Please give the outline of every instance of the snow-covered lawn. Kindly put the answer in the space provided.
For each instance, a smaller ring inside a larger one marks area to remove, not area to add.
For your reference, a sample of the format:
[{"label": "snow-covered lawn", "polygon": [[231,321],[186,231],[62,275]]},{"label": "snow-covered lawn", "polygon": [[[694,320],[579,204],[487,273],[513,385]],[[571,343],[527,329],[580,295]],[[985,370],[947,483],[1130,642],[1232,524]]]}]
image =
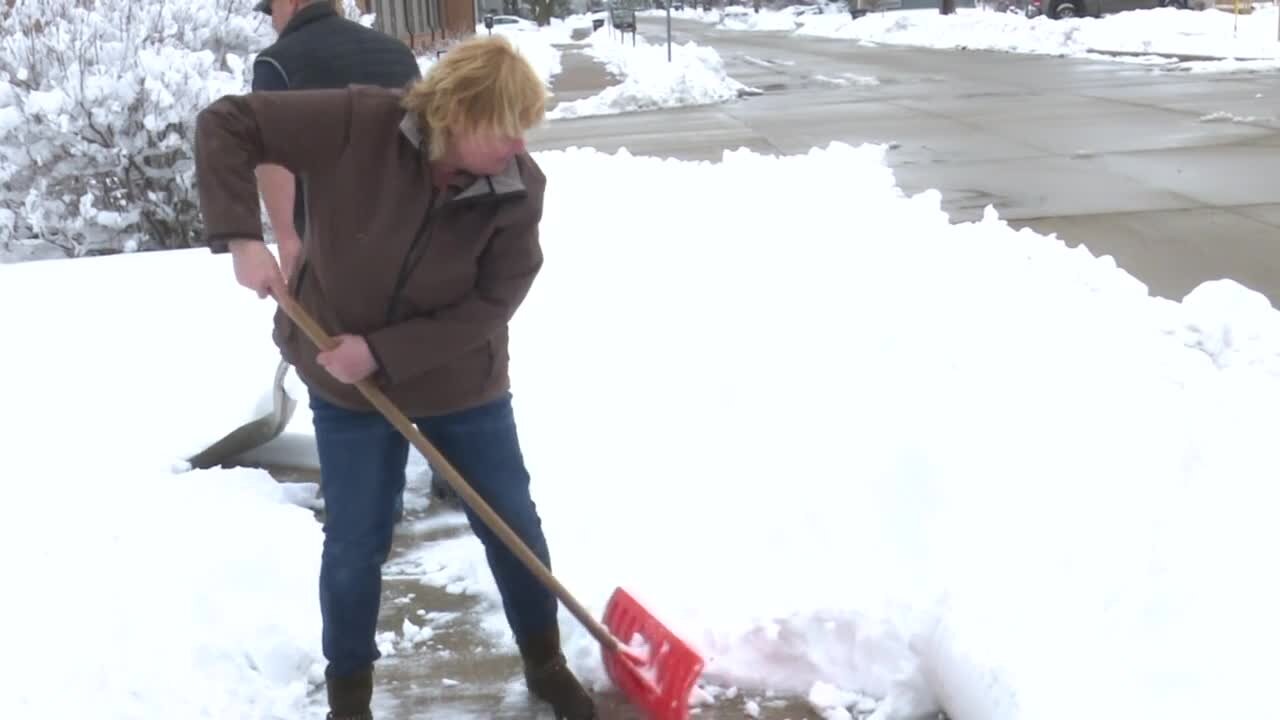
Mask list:
[{"label": "snow-covered lawn", "polygon": [[[1270,570],[1280,534],[1276,523],[1280,386],[1280,316],[1258,295],[1227,281],[1204,284],[1181,303],[1157,299],[1107,258],[989,219],[952,226],[932,192],[909,198],[896,189],[881,148],[837,146],[786,159],[732,152],[718,165],[569,150],[537,154],[550,179],[543,232],[548,264],[512,328],[516,410],[559,577],[597,613],[615,584],[631,590],[708,658],[701,703],[734,686],[753,699],[770,690],[807,694],[828,718],[860,715],[878,700],[878,718],[905,718],[943,702],[955,720],[1263,716],[1272,705],[1272,648],[1280,644],[1279,587]],[[261,471],[174,472],[174,462],[252,415],[276,367],[268,330],[271,305],[234,285],[228,258],[192,250],[0,266],[7,349],[0,357],[0,466],[9,510],[0,526],[0,556],[10,580],[0,632],[11,652],[0,709],[13,717],[176,718],[303,718],[303,695],[320,666],[315,574],[322,537],[310,514]],[[478,542],[466,536],[424,550],[440,567],[429,578],[495,599]],[[594,684],[604,682],[594,642],[566,615],[564,623],[572,665]],[[485,626],[503,627],[495,605]],[[307,433],[304,413],[290,431]]]},{"label": "snow-covered lawn", "polygon": [[970,49],[1067,56],[1092,56],[1153,64],[1171,64],[1177,60],[1167,57],[1114,57],[1099,53],[1135,53],[1167,56],[1188,55],[1230,59],[1262,60],[1266,63],[1199,66],[1199,70],[1265,69],[1280,66],[1280,43],[1277,39],[1276,6],[1262,6],[1247,16],[1219,10],[1192,11],[1163,8],[1124,12],[1103,17],[1061,20],[963,8],[949,17],[932,10],[913,10],[872,13],[853,21],[845,12],[808,15],[762,9],[758,14],[739,7],[721,16],[714,13],[696,13],[703,20],[729,30],[794,31],[794,35],[852,39],[865,42],[949,49]]}]

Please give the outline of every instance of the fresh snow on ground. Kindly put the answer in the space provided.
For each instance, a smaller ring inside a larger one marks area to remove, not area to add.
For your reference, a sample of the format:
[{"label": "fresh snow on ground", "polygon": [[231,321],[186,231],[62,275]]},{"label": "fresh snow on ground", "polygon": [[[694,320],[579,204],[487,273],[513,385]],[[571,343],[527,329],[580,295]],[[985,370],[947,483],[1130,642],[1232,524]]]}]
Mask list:
[{"label": "fresh snow on ground", "polygon": [[[1280,535],[1275,516],[1280,387],[1280,317],[1262,296],[1227,280],[1203,284],[1180,302],[1156,299],[1109,260],[997,221],[950,225],[934,192],[908,198],[896,189],[880,148],[835,146],[788,159],[730,152],[719,165],[572,150],[537,154],[550,179],[543,229],[547,266],[512,328],[516,409],[558,576],[598,614],[615,585],[632,591],[709,659],[697,703],[742,696],[751,716],[771,691],[804,697],[825,718],[905,719],[944,706],[955,720],[1255,717],[1271,706],[1270,649],[1280,643],[1279,588],[1267,571]],[[229,258],[197,249],[0,266],[7,352],[0,355],[0,469],[11,508],[0,528],[0,561],[17,584],[0,619],[0,638],[21,651],[4,664],[0,716],[62,718],[319,718],[306,695],[322,679],[316,582],[321,534],[310,510],[314,488],[280,485],[261,470],[184,471],[181,459],[263,411],[278,355],[269,338],[272,306],[233,284]],[[1274,9],[1243,17],[1229,46],[1222,13],[1156,11],[1054,23],[987,14],[892,13],[852,23],[835,15],[802,18],[806,29],[869,40],[1077,54],[1098,49],[1276,58]],[[725,100],[734,84],[711,49],[680,45],[670,65],[663,44],[620,43],[601,32],[579,44],[625,79],[615,93],[564,106],[563,116]],[[146,127],[168,126],[219,85],[187,83],[190,67],[240,88],[251,52],[188,50],[182,63],[158,63],[107,42],[83,63],[46,62],[53,77],[123,78],[156,94],[165,112],[135,118]],[[78,134],[79,120],[50,90],[27,92],[17,69],[0,73],[0,134],[11,157],[58,145],[51,133]],[[478,542],[464,537],[425,546],[397,563],[431,583],[496,599]],[[514,37],[550,85],[578,18]],[[249,2],[155,9],[177,33],[208,24],[188,10],[243,18],[218,27],[249,48]],[[566,614],[563,623],[572,665],[594,686],[606,683],[593,640]],[[432,629],[411,624],[379,639],[388,652],[420,642]],[[308,446],[304,404],[275,451]],[[1179,64],[1192,71],[1266,67],[1267,60]],[[106,28],[132,8],[122,1],[96,6]],[[480,623],[507,644],[502,616],[492,604]],[[1272,122],[1270,116],[1206,114],[1202,122]],[[50,135],[39,143],[13,141],[22,127]],[[134,97],[121,79],[110,102]],[[15,226],[16,212],[3,210],[0,230]]]},{"label": "fresh snow on ground", "polygon": [[[1176,59],[1156,55],[1186,55],[1233,59],[1232,64],[1202,63],[1198,70],[1254,70],[1276,68],[1280,63],[1276,8],[1267,5],[1246,16],[1218,10],[1195,11],[1161,8],[1123,12],[1101,18],[1051,19],[1045,17],[1027,18],[1016,14],[964,9],[945,17],[933,9],[872,13],[856,20],[843,13],[799,15],[784,11],[736,12],[715,20],[721,28],[735,30],[794,30],[795,35],[851,39],[865,42],[949,49],[991,50],[1022,53],[1095,57],[1153,64],[1173,64]],[[1115,52],[1139,55],[1118,57],[1101,54]],[[702,15],[707,22],[711,13]]]},{"label": "fresh snow on ground", "polygon": [[0,265],[0,295],[7,338],[0,362],[0,436],[5,439],[0,465],[9,508],[0,530],[0,559],[11,579],[0,626],[6,645],[24,650],[2,665],[6,690],[0,694],[0,715],[57,718],[300,717],[307,680],[319,681],[318,600],[314,594],[321,534],[311,513],[286,501],[287,489],[253,469],[175,474],[172,464],[258,413],[260,397],[273,376],[278,354],[260,341],[270,328],[269,308],[252,294],[226,293],[230,259],[186,250]]},{"label": "fresh snow on ground", "polygon": [[[896,189],[881,148],[836,146],[789,158],[730,152],[719,165],[573,150],[537,154],[550,179],[543,229],[547,266],[512,328],[515,406],[558,577],[598,615],[615,585],[629,589],[709,659],[699,703],[738,693],[756,702],[769,690],[800,694],[832,717],[906,718],[945,703],[955,720],[1248,717],[1271,706],[1270,649],[1280,643],[1271,555],[1280,540],[1275,518],[1280,389],[1280,317],[1261,296],[1226,280],[1204,284],[1181,303],[1157,299],[1108,259],[997,221],[950,225],[934,192],[908,197]],[[254,414],[276,365],[268,331],[271,304],[234,285],[228,258],[194,250],[0,266],[8,351],[0,357],[0,436],[10,439],[0,459],[12,509],[0,529],[4,565],[22,584],[0,616],[0,636],[24,653],[7,664],[0,711],[16,717],[172,718],[176,717],[305,718],[304,694],[320,668],[315,574],[322,537],[303,501],[257,470],[174,472],[175,461]],[[478,542],[464,537],[421,548],[426,581],[495,598]],[[605,682],[595,644],[567,614],[563,621],[571,663],[593,685]],[[503,631],[496,605],[483,626]],[[290,432],[307,433],[303,413]]]},{"label": "fresh snow on ground", "polygon": [[671,45],[671,61],[667,58],[668,49],[665,43],[651,43],[642,37],[622,39],[603,27],[591,35],[583,51],[603,63],[620,82],[591,97],[560,103],[548,114],[551,119],[568,118],[717,103],[734,99],[745,86],[727,76],[722,59],[714,49],[691,42]]}]

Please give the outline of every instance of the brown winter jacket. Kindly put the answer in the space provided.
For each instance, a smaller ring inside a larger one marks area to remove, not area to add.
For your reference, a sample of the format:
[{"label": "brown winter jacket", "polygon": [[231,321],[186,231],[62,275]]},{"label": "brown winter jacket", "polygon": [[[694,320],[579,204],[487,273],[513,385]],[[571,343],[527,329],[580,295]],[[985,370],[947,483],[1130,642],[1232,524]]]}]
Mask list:
[{"label": "brown winter jacket", "polygon": [[[522,153],[501,176],[462,176],[442,192],[433,190],[427,159],[428,135],[400,105],[402,91],[354,86],[347,89],[255,93],[223,97],[198,113],[195,144],[196,179],[209,245],[216,252],[225,251],[229,239],[263,238],[255,166],[264,163],[280,164],[304,179],[308,218],[301,263],[289,280],[291,292],[331,335],[352,334],[365,337],[380,367],[373,380],[410,416],[433,415],[471,407],[501,395],[508,387],[508,323],[526,296],[543,260],[538,236],[546,178],[531,157]],[[276,314],[273,338],[308,386],[331,402],[354,410],[371,408],[356,388],[336,380],[314,361],[318,350],[282,312]]]}]

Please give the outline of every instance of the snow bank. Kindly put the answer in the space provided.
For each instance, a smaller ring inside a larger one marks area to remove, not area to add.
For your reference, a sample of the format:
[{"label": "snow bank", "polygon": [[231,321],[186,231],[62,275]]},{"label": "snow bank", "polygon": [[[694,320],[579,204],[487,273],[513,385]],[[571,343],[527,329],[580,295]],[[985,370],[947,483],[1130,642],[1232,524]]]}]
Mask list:
[{"label": "snow bank", "polygon": [[[562,22],[558,22],[550,26],[540,28],[530,23],[532,27],[527,28],[523,25],[513,27],[500,25],[494,28],[492,34],[501,36],[509,40],[526,58],[545,84],[550,87],[553,78],[562,71],[561,52],[554,44],[569,42],[571,28]],[[478,24],[475,31],[478,36],[486,36],[490,33],[482,24]]]},{"label": "snow bank", "polygon": [[[1280,598],[1262,568],[1278,533],[1266,518],[1275,507],[1272,405],[1280,398],[1277,313],[1229,282],[1207,285],[1184,306],[1148,297],[1142,285],[1105,259],[996,221],[950,226],[934,193],[902,198],[876,150],[836,147],[791,160],[732,153],[721,166],[608,156],[584,150],[539,155],[553,182],[546,224],[548,266],[516,328],[516,402],[559,575],[599,610],[614,585],[625,585],[707,654],[710,684],[807,693],[818,683],[883,699],[879,717],[909,717],[934,705],[930,679],[966,691],[984,713],[1005,702],[1012,718],[1062,717],[1064,698],[1088,694],[1093,715],[1193,717],[1212,708],[1255,709],[1267,703],[1263,650],[1280,638],[1269,604]],[[477,548],[461,540],[422,551],[444,567],[436,578],[492,594]],[[575,667],[602,683],[594,643],[566,618]],[[1241,338],[1240,364],[1221,364],[1223,337]]]},{"label": "snow bank", "polygon": [[763,9],[757,12],[742,6],[730,6],[723,11],[721,19],[717,27],[728,30],[757,31],[792,31],[800,27],[800,21],[794,13]]},{"label": "snow bank", "polygon": [[320,680],[319,611],[315,590],[320,533],[312,513],[289,502],[291,492],[260,471],[244,469],[173,474],[181,459],[255,415],[269,391],[278,355],[268,338],[270,307],[250,294],[229,292],[230,259],[194,250],[0,265],[0,306],[5,307],[6,351],[0,359],[0,437],[6,438],[0,468],[11,511],[0,525],[0,558],[11,578],[22,578],[21,591],[8,593],[0,631],[9,647],[23,647],[21,660],[5,664],[6,690],[0,694],[0,714],[21,717],[177,718],[214,717],[261,718],[302,717],[308,683]]},{"label": "snow bank", "polygon": [[[1275,524],[1280,353],[1280,318],[1261,296],[1226,280],[1202,285],[1181,303],[1155,299],[1109,260],[997,221],[950,225],[936,193],[903,196],[877,147],[836,146],[787,159],[732,152],[718,165],[574,150],[538,154],[550,180],[543,231],[548,264],[512,328],[516,411],[558,577],[599,615],[612,588],[622,584],[709,658],[699,703],[734,693],[797,692],[829,717],[906,718],[944,704],[956,720],[1061,718],[1087,708],[1091,718],[1245,716],[1267,707],[1280,592],[1267,570],[1280,530]],[[258,472],[169,474],[172,461],[247,415],[268,387],[276,358],[267,336],[270,304],[233,285],[228,259],[194,251],[0,266],[0,294],[14,351],[0,356],[0,436],[13,439],[0,460],[15,512],[0,527],[3,560],[28,589],[0,619],[0,636],[33,654],[10,668],[5,710],[34,717],[294,717],[318,662],[314,575],[321,538],[310,516]],[[478,542],[468,536],[422,547],[426,580],[497,599]],[[563,622],[571,663],[592,684],[604,682],[596,645],[567,614]],[[484,623],[502,638],[505,626],[494,604]],[[65,693],[67,676],[91,692]]]},{"label": "snow bank", "polygon": [[[715,24],[720,21],[722,14],[719,9],[706,10],[686,6],[678,10],[673,10],[669,13],[673,19],[693,20],[710,24]],[[636,14],[640,17],[659,18],[665,19],[668,15],[666,10],[649,9],[645,10],[638,10]]]},{"label": "snow bank", "polygon": [[1276,38],[1277,17],[1275,7],[1263,7],[1248,15],[1239,16],[1218,10],[1194,11],[1160,8],[1123,12],[1101,18],[1054,20],[1042,16],[1030,19],[1015,14],[964,10],[946,17],[933,10],[920,10],[873,13],[853,21],[846,15],[829,14],[805,17],[796,35],[855,39],[870,42],[948,49],[954,48],[1072,56],[1096,52],[1151,53],[1251,59],[1280,59],[1280,43]]},{"label": "snow bank", "polygon": [[594,96],[558,104],[548,114],[549,120],[686,106],[712,104],[735,99],[744,86],[727,75],[722,59],[714,49],[691,42],[671,45],[672,59],[668,61],[666,44],[653,44],[638,36],[633,47],[630,41],[620,41],[610,35],[606,28],[593,34],[584,51],[604,63],[614,76],[623,78],[619,84],[611,86]]}]

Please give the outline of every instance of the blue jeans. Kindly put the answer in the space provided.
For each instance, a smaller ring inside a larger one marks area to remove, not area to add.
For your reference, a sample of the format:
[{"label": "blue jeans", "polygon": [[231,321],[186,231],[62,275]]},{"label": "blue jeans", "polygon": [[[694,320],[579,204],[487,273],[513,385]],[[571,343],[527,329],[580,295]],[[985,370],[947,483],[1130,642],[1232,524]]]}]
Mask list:
[{"label": "blue jeans", "polygon": [[[365,669],[381,656],[374,643],[381,596],[381,569],[391,550],[395,506],[404,489],[409,441],[377,412],[354,412],[334,405],[311,393],[311,406],[321,470],[321,491],[325,504],[324,540],[320,576],[323,651],[328,662],[327,676],[339,677]],[[468,482],[549,568],[549,554],[540,519],[530,493],[530,480],[519,445],[510,393],[488,404],[446,415],[413,419],[417,426]],[[466,512],[472,529],[483,544],[512,631],[518,641],[548,631],[556,622],[557,600],[468,508]]]}]

